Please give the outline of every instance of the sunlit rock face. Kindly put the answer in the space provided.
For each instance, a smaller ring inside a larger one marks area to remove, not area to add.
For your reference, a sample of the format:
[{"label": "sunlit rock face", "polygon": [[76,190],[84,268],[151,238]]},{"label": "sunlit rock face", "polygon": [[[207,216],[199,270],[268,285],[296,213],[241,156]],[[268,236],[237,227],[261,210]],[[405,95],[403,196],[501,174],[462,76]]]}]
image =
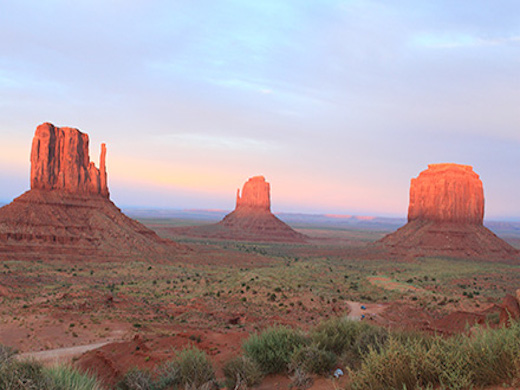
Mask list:
[{"label": "sunlit rock face", "polygon": [[242,191],[242,195],[240,195],[240,190],[237,190],[236,209],[247,209],[262,210],[270,212],[270,186],[263,176],[256,176],[249,179],[244,185]]},{"label": "sunlit rock face", "polygon": [[220,239],[267,242],[306,242],[308,237],[294,230],[288,225],[279,219],[271,212],[270,185],[263,176],[256,176],[251,178],[243,185],[242,192],[237,191],[236,204],[235,210],[224,217],[222,221],[216,224],[184,228],[173,228],[174,232],[189,236]]},{"label": "sunlit rock face", "polygon": [[420,220],[440,222],[450,222],[468,224],[483,224],[484,210],[484,195],[482,182],[471,166],[449,163],[444,164],[430,164],[427,170],[421,172],[417,178],[411,180],[408,221]]},{"label": "sunlit rock face", "polygon": [[75,128],[63,127],[56,127],[49,123],[45,123],[37,127],[32,143],[31,158],[31,189],[50,190],[63,190],[70,193],[85,194],[99,194],[105,197],[109,197],[106,168],[105,164],[106,150],[105,144],[101,145],[100,165],[99,170],[89,158],[89,136]]},{"label": "sunlit rock face", "polygon": [[430,257],[480,258],[518,263],[519,259],[517,250],[483,226],[484,208],[484,196],[482,182],[471,166],[448,163],[450,164],[432,164],[416,178],[411,180],[408,223],[396,231],[382,238],[378,243],[389,249],[389,253],[397,256]]},{"label": "sunlit rock face", "polygon": [[178,244],[160,237],[153,231],[123,214],[109,199],[105,161],[106,149],[102,143],[99,170],[89,158],[89,136],[74,128],[56,127],[49,123],[45,123],[37,127],[33,140],[31,154],[31,189],[0,209],[0,256],[7,254],[11,257],[23,259],[36,257],[46,259],[56,256],[66,255],[70,258],[87,258],[88,260],[150,256],[165,258],[175,255],[182,247]]}]

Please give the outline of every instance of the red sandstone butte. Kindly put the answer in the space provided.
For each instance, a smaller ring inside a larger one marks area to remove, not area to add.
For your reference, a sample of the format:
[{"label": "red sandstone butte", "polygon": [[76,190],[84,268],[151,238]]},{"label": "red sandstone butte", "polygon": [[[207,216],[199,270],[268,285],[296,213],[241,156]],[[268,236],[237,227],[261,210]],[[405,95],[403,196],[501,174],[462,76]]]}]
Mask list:
[{"label": "red sandstone butte", "polygon": [[48,122],[38,126],[33,139],[31,155],[31,189],[54,190],[63,190],[71,193],[94,194],[99,194],[107,198],[109,197],[106,168],[105,164],[106,152],[106,144],[101,144],[100,169],[96,168],[93,162],[90,162],[89,153],[89,136],[75,128],[63,127],[56,127]]},{"label": "red sandstone butte", "polygon": [[199,237],[232,240],[274,242],[305,242],[307,237],[293,229],[271,213],[270,186],[263,176],[256,176],[249,179],[244,185],[240,194],[240,188],[237,192],[235,211],[225,216],[223,220],[216,224],[185,228],[169,228],[171,232],[183,235]]},{"label": "red sandstone butte", "polygon": [[13,258],[35,258],[67,255],[74,258],[86,256],[91,260],[98,258],[105,259],[110,257],[119,258],[131,255],[141,256],[153,254],[163,257],[173,254],[172,248],[182,248],[179,244],[159,237],[156,233],[123,214],[109,198],[105,160],[106,156],[106,147],[102,143],[99,170],[89,158],[89,136],[74,128],[56,127],[49,123],[45,123],[37,127],[32,144],[31,159],[31,189],[0,209],[0,258],[7,255]]},{"label": "red sandstone butte", "polygon": [[484,195],[482,182],[471,166],[449,163],[428,165],[428,169],[420,173],[418,177],[411,180],[409,209],[408,214],[408,221],[419,220],[427,220],[431,221],[478,224],[483,225],[484,209]]},{"label": "red sandstone butte", "polygon": [[492,260],[518,261],[518,251],[507,243],[499,238],[492,232],[483,226],[484,208],[484,195],[482,182],[471,166],[451,164],[432,164],[416,178],[411,180],[410,193],[410,199],[407,224],[395,232],[384,237],[378,242],[389,248],[391,253],[401,256],[411,255],[419,257],[434,256],[473,258],[482,258]]},{"label": "red sandstone butte", "polygon": [[236,206],[236,210],[241,209],[249,209],[262,210],[270,212],[270,186],[263,176],[256,176],[249,179],[244,185],[242,191],[242,197],[240,194],[240,189],[237,190]]}]

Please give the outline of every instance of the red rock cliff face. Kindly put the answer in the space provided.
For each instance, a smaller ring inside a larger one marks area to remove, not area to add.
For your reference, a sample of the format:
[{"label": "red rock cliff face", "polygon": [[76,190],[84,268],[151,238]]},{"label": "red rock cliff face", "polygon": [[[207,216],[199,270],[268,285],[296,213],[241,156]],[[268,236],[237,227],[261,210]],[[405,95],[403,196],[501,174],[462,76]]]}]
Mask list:
[{"label": "red rock cliff face", "polygon": [[81,132],[77,129],[65,127],[59,128],[47,122],[37,127],[33,140],[31,155],[31,189],[56,190],[64,190],[71,193],[98,194],[108,198],[109,194],[107,183],[107,175],[105,162],[106,154],[105,144],[101,144],[100,169],[96,168],[93,162],[90,162],[89,153],[89,139],[87,134]]},{"label": "red rock cliff face", "polygon": [[256,176],[249,179],[244,185],[242,191],[242,195],[240,195],[240,190],[237,190],[236,210],[243,209],[250,209],[270,211],[270,186],[263,176]]},{"label": "red rock cliff face", "polygon": [[445,164],[432,164],[416,178],[411,180],[408,221],[421,220],[440,222],[447,222],[482,225],[484,213],[484,196],[482,182],[471,166],[449,163]]}]

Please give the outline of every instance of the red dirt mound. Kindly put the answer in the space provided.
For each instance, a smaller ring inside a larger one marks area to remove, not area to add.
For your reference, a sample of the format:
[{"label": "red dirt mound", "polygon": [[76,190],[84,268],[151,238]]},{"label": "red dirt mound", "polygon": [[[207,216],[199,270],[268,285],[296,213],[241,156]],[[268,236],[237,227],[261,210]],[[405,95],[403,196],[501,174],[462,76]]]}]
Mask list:
[{"label": "red dirt mound", "polygon": [[129,369],[136,367],[150,369],[167,360],[174,358],[176,353],[193,345],[204,351],[209,355],[217,370],[217,375],[222,377],[221,368],[224,363],[234,357],[239,355],[243,340],[248,336],[248,332],[214,332],[206,330],[181,332],[174,336],[154,336],[144,339],[138,335],[130,341],[111,343],[99,348],[85,353],[76,361],[75,365],[82,370],[92,372],[105,384],[112,385],[118,382]]}]

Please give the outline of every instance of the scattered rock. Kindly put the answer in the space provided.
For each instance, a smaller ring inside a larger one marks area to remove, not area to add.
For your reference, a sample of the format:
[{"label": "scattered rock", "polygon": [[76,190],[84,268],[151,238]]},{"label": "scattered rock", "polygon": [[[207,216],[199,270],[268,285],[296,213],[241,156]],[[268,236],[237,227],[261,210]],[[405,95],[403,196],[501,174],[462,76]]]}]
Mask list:
[{"label": "scattered rock", "polygon": [[507,294],[504,299],[501,306],[500,318],[499,323],[506,326],[510,325],[512,321],[518,321],[520,318],[520,301],[515,297],[509,294]]}]

